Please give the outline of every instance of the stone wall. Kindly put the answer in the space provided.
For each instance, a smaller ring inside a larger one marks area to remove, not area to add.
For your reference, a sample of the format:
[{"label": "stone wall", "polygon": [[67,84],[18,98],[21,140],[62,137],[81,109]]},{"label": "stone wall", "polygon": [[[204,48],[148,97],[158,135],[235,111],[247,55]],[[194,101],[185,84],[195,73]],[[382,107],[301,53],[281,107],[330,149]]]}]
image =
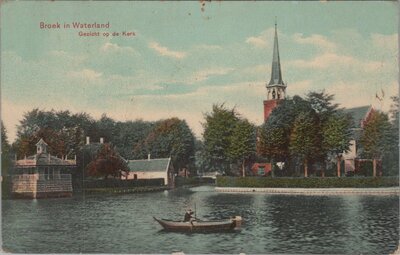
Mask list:
[{"label": "stone wall", "polygon": [[72,196],[72,184],[70,175],[69,174],[67,178],[57,179],[41,180],[37,178],[13,178],[12,183],[12,195],[15,197],[26,197],[30,198],[47,197],[52,197],[53,192],[57,197],[66,196]]}]

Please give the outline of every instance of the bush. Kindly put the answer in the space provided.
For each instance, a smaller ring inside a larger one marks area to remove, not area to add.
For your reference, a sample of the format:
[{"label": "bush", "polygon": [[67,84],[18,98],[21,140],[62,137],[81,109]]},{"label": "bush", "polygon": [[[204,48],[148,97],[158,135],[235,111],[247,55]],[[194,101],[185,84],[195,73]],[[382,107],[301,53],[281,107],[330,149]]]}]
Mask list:
[{"label": "bush", "polygon": [[211,184],[215,184],[215,180],[211,178],[195,177],[184,178],[184,177],[177,176],[176,178],[175,176],[175,184],[177,187],[182,186],[190,185],[190,186],[194,185]]},{"label": "bush", "polygon": [[369,177],[337,178],[336,177],[324,178],[291,178],[287,177],[283,178],[249,177],[237,177],[217,176],[217,187],[248,187],[271,188],[365,188],[388,187],[399,186],[399,181],[398,177],[381,177],[377,178]]}]

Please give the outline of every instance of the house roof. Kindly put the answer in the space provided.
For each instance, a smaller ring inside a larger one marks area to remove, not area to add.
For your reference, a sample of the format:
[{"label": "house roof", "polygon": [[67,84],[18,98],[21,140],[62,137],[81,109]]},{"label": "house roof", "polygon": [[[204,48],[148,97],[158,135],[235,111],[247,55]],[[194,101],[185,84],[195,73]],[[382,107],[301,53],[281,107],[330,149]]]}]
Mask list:
[{"label": "house roof", "polygon": [[162,158],[158,159],[154,159],[136,160],[128,160],[127,165],[128,163],[128,167],[131,172],[164,172],[168,170],[170,163],[171,158]]},{"label": "house roof", "polygon": [[364,106],[346,109],[344,109],[344,112],[351,115],[353,119],[353,124],[352,128],[361,128],[362,121],[366,118],[368,113],[371,109],[372,108],[369,104],[369,106]]}]

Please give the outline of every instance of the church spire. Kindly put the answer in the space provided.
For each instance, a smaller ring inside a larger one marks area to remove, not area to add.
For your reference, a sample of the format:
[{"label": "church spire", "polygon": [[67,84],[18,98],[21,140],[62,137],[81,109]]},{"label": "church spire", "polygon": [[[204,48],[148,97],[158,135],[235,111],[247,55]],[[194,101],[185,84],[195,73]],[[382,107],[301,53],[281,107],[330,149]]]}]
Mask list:
[{"label": "church spire", "polygon": [[282,79],[282,75],[280,62],[279,51],[278,41],[277,30],[277,25],[276,16],[275,18],[275,32],[274,43],[273,56],[271,72],[271,79],[267,86],[267,87],[276,85],[280,85],[284,86],[285,85]]}]

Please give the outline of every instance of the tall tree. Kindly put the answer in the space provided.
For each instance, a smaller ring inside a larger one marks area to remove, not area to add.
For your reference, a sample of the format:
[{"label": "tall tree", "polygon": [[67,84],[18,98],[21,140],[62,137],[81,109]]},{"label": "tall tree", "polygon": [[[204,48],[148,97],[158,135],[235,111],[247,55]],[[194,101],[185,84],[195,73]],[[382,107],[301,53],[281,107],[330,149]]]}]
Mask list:
[{"label": "tall tree", "polygon": [[312,91],[308,93],[306,99],[310,104],[311,106],[318,115],[320,120],[322,123],[328,120],[330,116],[336,112],[339,106],[337,103],[333,103],[334,98],[334,94],[328,94],[323,90],[320,92]]},{"label": "tall tree", "polygon": [[376,172],[377,160],[381,160],[385,154],[392,150],[396,150],[397,146],[393,148],[393,141],[396,141],[397,137],[393,133],[393,129],[387,115],[381,112],[377,111],[373,111],[369,117],[365,122],[360,141],[364,150],[364,155],[373,159],[373,175],[375,178],[377,174]]},{"label": "tall tree", "polygon": [[290,151],[292,155],[298,158],[303,161],[304,167],[304,176],[308,178],[308,164],[310,160],[318,154],[321,145],[320,136],[320,129],[318,121],[316,115],[312,110],[308,112],[302,112],[295,120],[292,132],[290,136]]},{"label": "tall tree", "polygon": [[207,170],[214,171],[222,171],[230,175],[230,165],[231,161],[229,158],[228,151],[230,146],[232,133],[236,124],[239,119],[235,109],[228,109],[222,104],[220,105],[213,105],[211,113],[205,113],[205,122],[203,123],[204,131],[203,135],[204,141],[204,154],[207,165]]},{"label": "tall tree", "polygon": [[290,163],[292,160],[292,156],[290,152],[290,139],[296,118],[300,114],[306,112],[313,111],[309,102],[298,96],[295,96],[291,99],[289,98],[283,101],[273,110],[266,123],[262,125],[259,131],[259,135],[257,145],[257,151],[260,156],[268,157],[273,162],[285,162],[285,166],[286,170],[291,171]]},{"label": "tall tree", "polygon": [[350,117],[342,113],[336,113],[329,116],[327,120],[322,123],[322,151],[326,152],[330,155],[332,155],[336,158],[337,162],[337,176],[340,177],[341,169],[340,169],[342,153],[347,152],[349,149],[351,137],[352,134],[350,129],[351,125],[351,121]]},{"label": "tall tree", "polygon": [[241,168],[242,176],[245,176],[245,169],[246,161],[255,155],[256,151],[256,130],[254,125],[253,125],[245,119],[240,119],[236,124],[232,132],[230,140],[230,145],[228,149],[228,155],[232,161],[239,161],[241,164]]},{"label": "tall tree", "polygon": [[177,118],[171,118],[166,120],[160,121],[156,124],[153,130],[149,133],[145,139],[134,148],[134,153],[135,157],[142,156],[142,158],[149,153],[153,157],[171,157],[174,168],[177,170],[190,167],[194,168],[194,143],[195,139],[191,130],[185,120],[181,120]]}]

